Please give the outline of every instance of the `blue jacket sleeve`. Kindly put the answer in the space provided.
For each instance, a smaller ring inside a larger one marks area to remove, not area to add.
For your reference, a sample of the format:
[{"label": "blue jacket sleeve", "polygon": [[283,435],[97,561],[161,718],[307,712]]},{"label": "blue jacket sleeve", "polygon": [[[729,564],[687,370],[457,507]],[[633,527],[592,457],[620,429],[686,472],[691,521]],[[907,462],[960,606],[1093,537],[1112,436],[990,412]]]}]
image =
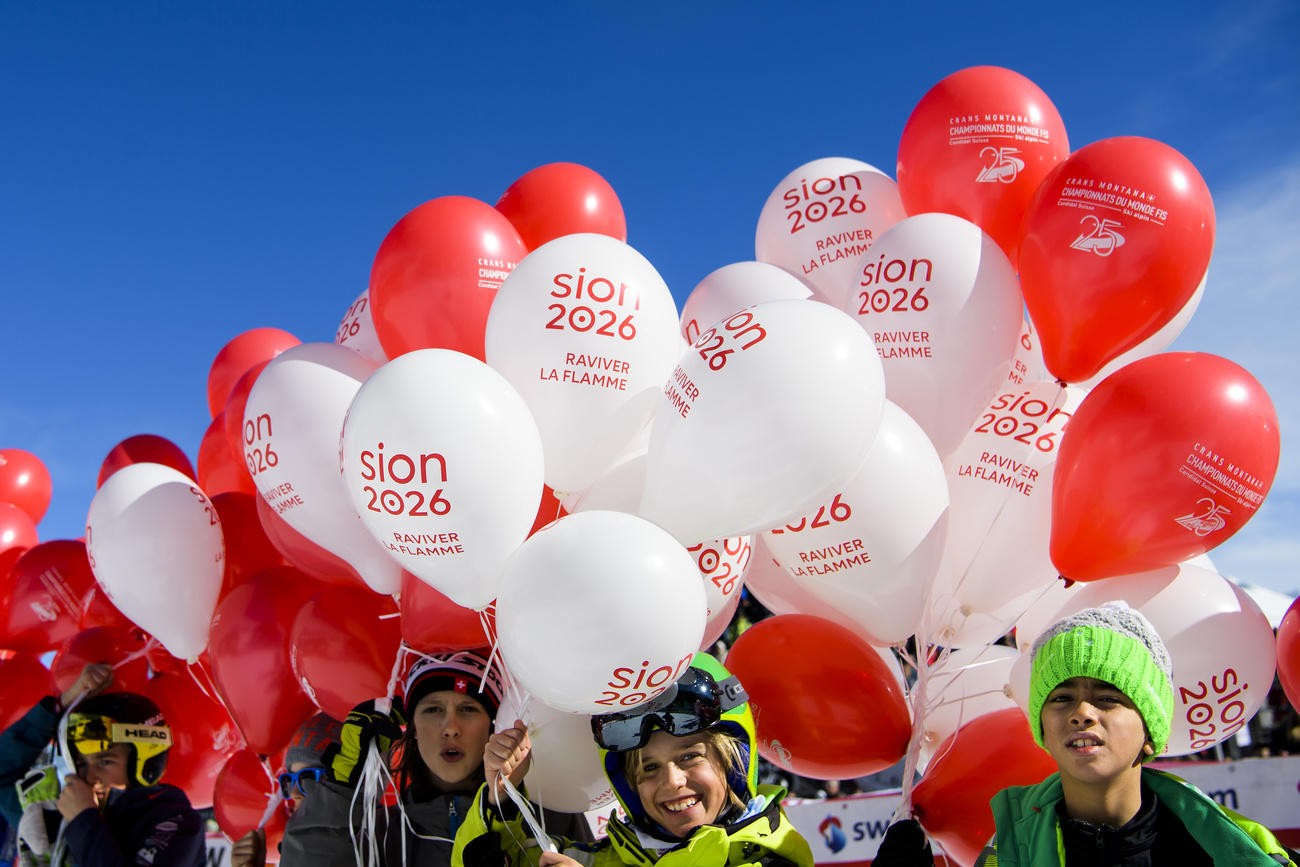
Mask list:
[{"label": "blue jacket sleeve", "polygon": [[14,785],[34,764],[42,751],[55,735],[60,714],[55,711],[55,698],[50,696],[43,699],[16,722],[0,734],[0,812],[11,827],[17,827],[22,813]]},{"label": "blue jacket sleeve", "polygon": [[97,809],[89,808],[74,817],[63,831],[68,850],[78,867],[118,867],[135,864],[156,867],[190,867],[201,864],[206,844],[202,821],[196,812],[190,810],[160,819],[149,827],[141,830],[144,835],[133,852],[123,853],[104,818]]}]

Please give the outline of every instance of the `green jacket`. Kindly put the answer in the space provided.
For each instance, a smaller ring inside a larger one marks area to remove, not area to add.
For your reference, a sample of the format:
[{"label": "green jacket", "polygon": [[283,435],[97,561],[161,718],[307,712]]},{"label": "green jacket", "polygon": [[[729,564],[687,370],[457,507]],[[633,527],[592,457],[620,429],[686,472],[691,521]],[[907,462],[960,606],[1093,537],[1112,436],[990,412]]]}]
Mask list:
[{"label": "green jacket", "polygon": [[[1144,767],[1141,779],[1183,823],[1197,843],[1218,863],[1237,867],[1295,865],[1270,831],[1257,823],[1223,807],[1179,777]],[[1063,797],[1059,774],[1053,774],[1037,785],[1005,788],[991,799],[997,836],[976,861],[976,867],[1045,867],[1064,864],[1064,849],[1056,807]]]},{"label": "green jacket", "polygon": [[[785,789],[760,785],[759,792],[765,805],[754,815],[729,826],[707,825],[697,828],[685,841],[663,851],[644,846],[635,828],[611,815],[607,839],[593,844],[582,844],[553,837],[561,852],[588,867],[618,867],[624,865],[671,867],[734,867],[751,864],[813,867],[811,848],[786,817],[780,805]],[[484,785],[456,837],[451,867],[535,867],[541,850],[528,833],[520,817],[506,820],[487,803]]]}]

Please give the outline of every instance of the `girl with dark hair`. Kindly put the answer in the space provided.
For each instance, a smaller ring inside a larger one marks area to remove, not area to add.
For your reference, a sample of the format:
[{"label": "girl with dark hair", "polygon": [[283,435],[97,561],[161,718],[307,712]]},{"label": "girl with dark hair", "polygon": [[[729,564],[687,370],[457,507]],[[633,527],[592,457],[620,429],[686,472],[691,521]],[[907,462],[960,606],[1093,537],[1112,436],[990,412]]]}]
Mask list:
[{"label": "girl with dark hair", "polygon": [[[356,865],[352,835],[361,836],[361,799],[351,808],[369,743],[373,740],[383,753],[388,749],[401,804],[381,810],[375,821],[374,838],[381,845],[381,865],[415,864],[447,867],[451,861],[452,842],[484,778],[483,755],[504,690],[499,675],[481,652],[466,651],[419,659],[406,674],[401,700],[390,715],[376,711],[374,701],[358,705],[344,721],[339,745],[326,752],[323,761],[328,770],[288,823],[281,847],[281,865]],[[569,828],[575,817],[555,815],[554,822]]]}]

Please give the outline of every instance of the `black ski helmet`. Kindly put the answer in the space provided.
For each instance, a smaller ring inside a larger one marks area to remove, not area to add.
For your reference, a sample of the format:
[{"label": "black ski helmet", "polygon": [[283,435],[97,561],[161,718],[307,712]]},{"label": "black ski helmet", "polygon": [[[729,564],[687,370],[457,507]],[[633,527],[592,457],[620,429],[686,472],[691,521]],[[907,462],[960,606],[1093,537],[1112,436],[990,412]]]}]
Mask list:
[{"label": "black ski helmet", "polygon": [[77,754],[102,752],[118,742],[127,745],[129,749],[127,772],[128,785],[152,786],[160,780],[166,767],[168,753],[172,744],[172,733],[161,711],[153,701],[142,695],[126,692],[112,692],[93,697],[76,706],[68,715],[67,740],[70,753],[74,758]]}]

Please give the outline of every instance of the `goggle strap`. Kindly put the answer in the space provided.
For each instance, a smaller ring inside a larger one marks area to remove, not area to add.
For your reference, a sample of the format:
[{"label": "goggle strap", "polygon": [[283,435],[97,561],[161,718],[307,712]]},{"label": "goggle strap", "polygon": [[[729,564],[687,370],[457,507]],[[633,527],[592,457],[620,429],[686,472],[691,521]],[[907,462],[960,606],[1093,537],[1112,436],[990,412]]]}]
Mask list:
[{"label": "goggle strap", "polygon": [[748,701],[749,697],[737,677],[733,675],[716,683],[722,693],[722,711],[725,712],[736,708]]}]

